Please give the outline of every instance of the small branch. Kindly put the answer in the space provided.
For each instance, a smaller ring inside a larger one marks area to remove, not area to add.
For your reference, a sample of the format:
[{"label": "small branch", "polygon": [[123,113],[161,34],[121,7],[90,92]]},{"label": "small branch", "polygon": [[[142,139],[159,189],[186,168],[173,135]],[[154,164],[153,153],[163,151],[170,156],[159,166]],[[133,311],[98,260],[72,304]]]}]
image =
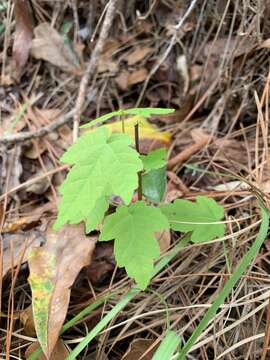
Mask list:
[{"label": "small branch", "polygon": [[261,357],[261,360],[265,360],[267,356],[270,339],[270,298],[269,301],[267,309],[267,316],[265,329],[265,333],[264,340],[263,349]]},{"label": "small branch", "polygon": [[84,74],[80,82],[79,91],[75,107],[75,111],[73,127],[73,141],[76,141],[79,132],[79,128],[80,118],[85,99],[86,90],[89,82],[94,73],[98,63],[99,58],[102,52],[105,42],[108,37],[109,31],[111,27],[114,17],[116,9],[117,0],[111,0],[108,6],[107,10],[97,43],[92,53],[91,57]]},{"label": "small branch", "polygon": [[55,130],[69,121],[73,116],[76,110],[72,110],[66,114],[59,117],[52,123],[48,125],[41,128],[34,132],[22,132],[15,134],[8,135],[1,137],[0,138],[0,145],[5,145],[14,143],[18,143],[38,138],[45,136],[51,132]]},{"label": "small branch", "polygon": [[140,104],[144,95],[146,89],[149,82],[152,77],[167,58],[176,42],[178,33],[179,30],[194,8],[198,0],[192,0],[192,1],[189,7],[183,17],[179,20],[178,24],[174,27],[174,31],[171,37],[169,44],[167,48],[163,54],[159,59],[155,66],[151,69],[149,74],[143,85],[143,87],[139,97],[136,104],[136,107],[139,107]]},{"label": "small branch", "polygon": [[190,145],[174,157],[168,161],[168,165],[167,166],[170,171],[174,166],[178,165],[179,166],[185,161],[187,160],[194,154],[200,150],[207,145],[211,141],[211,137],[205,137],[201,139],[200,140],[200,141]]},{"label": "small branch", "polygon": [[[139,124],[137,123],[134,128],[135,132],[135,146],[138,153],[140,154],[139,141]],[[138,175],[138,200],[142,200],[142,172],[139,172]]]}]

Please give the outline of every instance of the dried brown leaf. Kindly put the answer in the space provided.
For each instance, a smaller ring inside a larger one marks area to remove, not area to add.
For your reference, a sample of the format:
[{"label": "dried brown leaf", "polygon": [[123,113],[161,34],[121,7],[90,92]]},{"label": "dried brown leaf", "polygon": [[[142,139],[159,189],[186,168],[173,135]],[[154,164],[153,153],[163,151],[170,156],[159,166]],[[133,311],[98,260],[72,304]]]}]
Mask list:
[{"label": "dried brown leaf", "polygon": [[149,47],[143,46],[139,47],[137,47],[134,51],[130,52],[125,58],[125,59],[130,66],[135,64],[141,61],[148,55],[153,51],[153,49]]},{"label": "dried brown leaf", "polygon": [[146,353],[146,355],[141,359],[146,360],[151,360],[158,346],[158,344],[154,345],[148,352],[148,349],[153,345],[154,341],[155,340],[147,339],[136,339],[131,342],[127,351],[123,357],[122,360],[137,360],[141,358],[144,353]]},{"label": "dried brown leaf", "polygon": [[13,234],[2,234],[3,240],[3,276],[5,276],[10,269],[15,266],[20,265],[27,260],[32,247],[40,246],[43,241],[43,238],[39,232],[32,231],[28,232]]},{"label": "dried brown leaf", "polygon": [[[56,344],[54,349],[51,355],[50,360],[62,360],[66,358],[69,354],[69,352],[66,347],[63,341],[64,340],[59,339]],[[40,346],[38,342],[34,342],[28,347],[25,353],[25,358],[28,359],[34,352],[40,348]],[[46,356],[42,353],[37,359],[38,360],[47,360]]]},{"label": "dried brown leaf", "polygon": [[15,70],[15,75],[14,77],[18,80],[27,62],[32,43],[33,33],[33,22],[32,15],[28,1],[29,0],[16,0],[14,7],[15,18],[16,28],[14,41],[13,46],[13,58]]},{"label": "dried brown leaf", "polygon": [[23,325],[25,334],[29,336],[36,336],[36,333],[35,328],[33,315],[32,306],[30,305],[25,309],[21,311],[20,310],[19,317],[20,321]]},{"label": "dried brown leaf", "polygon": [[33,249],[29,258],[30,275],[29,280],[32,292],[32,301],[35,325],[36,330],[40,344],[45,354],[49,358],[58,339],[59,334],[66,316],[68,306],[70,297],[70,289],[79,272],[82,268],[90,263],[92,254],[95,246],[96,239],[85,235],[84,227],[81,223],[80,225],[67,225],[57,232],[49,228],[47,234],[47,243],[42,247]]},{"label": "dried brown leaf", "polygon": [[64,40],[58,32],[47,23],[43,23],[39,25],[34,29],[35,37],[32,44],[31,53],[35,58],[45,60],[58,67],[62,69],[61,70],[75,74],[80,74],[81,70],[77,55],[74,50],[72,50],[70,46],[65,43]]},{"label": "dried brown leaf", "polygon": [[171,241],[171,235],[170,230],[166,229],[168,230],[159,231],[161,232],[156,233],[156,237],[159,243],[161,253],[163,253],[170,247]]},{"label": "dried brown leaf", "polygon": [[128,85],[131,86],[138,83],[145,81],[147,77],[148,73],[146,69],[145,68],[141,68],[141,69],[135,71],[130,74],[128,80]]}]

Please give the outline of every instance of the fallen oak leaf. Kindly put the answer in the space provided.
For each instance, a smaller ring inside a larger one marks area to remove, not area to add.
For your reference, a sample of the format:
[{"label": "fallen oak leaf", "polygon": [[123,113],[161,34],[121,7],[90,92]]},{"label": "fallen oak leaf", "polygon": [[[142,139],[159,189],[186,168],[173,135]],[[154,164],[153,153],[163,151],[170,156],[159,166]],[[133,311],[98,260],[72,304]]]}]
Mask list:
[{"label": "fallen oak leaf", "polygon": [[49,358],[53,350],[58,339],[61,328],[65,319],[70,297],[70,288],[82,267],[86,266],[90,263],[96,240],[90,237],[85,235],[83,224],[79,225],[69,225],[63,226],[59,233],[49,228],[46,244],[42,247],[32,249],[28,262],[30,270],[29,282],[32,290],[32,302],[35,326],[39,342],[45,355]]}]

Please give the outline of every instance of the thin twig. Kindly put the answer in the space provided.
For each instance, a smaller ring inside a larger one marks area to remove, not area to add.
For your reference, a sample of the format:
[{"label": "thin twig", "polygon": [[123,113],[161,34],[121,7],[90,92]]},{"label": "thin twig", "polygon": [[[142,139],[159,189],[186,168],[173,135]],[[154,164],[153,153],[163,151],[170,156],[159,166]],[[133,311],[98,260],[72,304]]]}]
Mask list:
[{"label": "thin twig", "polygon": [[86,90],[89,82],[97,66],[99,58],[104,46],[105,40],[107,39],[114,17],[116,9],[117,0],[111,0],[108,6],[107,10],[97,43],[92,53],[91,57],[84,74],[80,82],[79,91],[75,107],[75,111],[73,129],[73,141],[76,141],[77,137],[78,137],[80,118],[85,99]]},{"label": "thin twig", "polygon": [[72,110],[66,114],[59,117],[52,123],[37,130],[38,131],[30,132],[22,132],[15,134],[8,135],[1,137],[0,138],[0,145],[4,145],[12,143],[18,143],[33,139],[39,138],[46,135],[55,130],[69,121],[73,116],[75,112],[74,108],[73,110]]},{"label": "thin twig", "polygon": [[156,64],[151,70],[147,78],[144,83],[143,87],[135,107],[138,107],[140,104],[144,95],[146,89],[149,82],[152,77],[167,58],[176,42],[179,29],[181,28],[183,24],[190,14],[195,6],[198,0],[193,0],[190,5],[183,17],[179,20],[178,24],[174,27],[174,31],[169,44],[167,48]]},{"label": "thin twig", "polygon": [[[135,146],[138,153],[140,154],[139,137],[139,124],[137,123],[134,128],[135,132]],[[138,172],[138,200],[142,200],[142,172]]]}]

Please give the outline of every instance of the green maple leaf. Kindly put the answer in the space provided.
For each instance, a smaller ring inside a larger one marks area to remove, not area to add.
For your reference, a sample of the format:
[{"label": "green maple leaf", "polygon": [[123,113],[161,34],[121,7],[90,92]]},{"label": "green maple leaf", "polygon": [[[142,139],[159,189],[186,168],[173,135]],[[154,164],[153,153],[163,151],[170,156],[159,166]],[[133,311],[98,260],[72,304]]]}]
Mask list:
[{"label": "green maple leaf", "polygon": [[166,164],[165,158],[166,156],[166,150],[165,148],[162,148],[151,151],[149,154],[145,155],[141,155],[140,157],[143,163],[144,168],[145,172],[150,172],[148,171],[153,170],[161,168],[165,166]]},{"label": "green maple leaf", "polygon": [[59,190],[62,197],[59,208],[57,220],[53,227],[57,229],[66,223],[75,224],[85,220],[87,231],[93,230],[102,219],[108,207],[108,200],[111,195],[119,195],[127,205],[130,202],[134,192],[138,185],[138,178],[137,173],[142,170],[143,166],[138,153],[134,149],[130,147],[132,141],[128,135],[124,134],[114,134],[110,136],[107,129],[102,127],[90,132],[86,133],[80,137],[76,143],[71,146],[61,159],[62,162],[74,165],[69,172],[63,184],[61,185]]},{"label": "green maple leaf", "polygon": [[119,267],[124,267],[130,277],[135,279],[139,286],[144,290],[149,282],[153,273],[153,261],[159,256],[160,252],[159,245],[154,233],[169,228],[169,224],[167,219],[158,208],[147,206],[143,201],[139,201],[130,205],[129,207],[124,205],[117,208],[115,213],[106,217],[100,236],[100,241],[105,241],[115,239],[114,248],[114,253]]},{"label": "green maple leaf", "polygon": [[198,196],[195,203],[187,200],[175,200],[174,203],[161,206],[161,210],[167,217],[173,230],[184,232],[192,232],[191,239],[193,242],[198,243],[211,240],[218,237],[223,237],[225,232],[225,224],[220,223],[224,216],[224,209],[221,205],[217,204],[215,200],[204,196]]}]

